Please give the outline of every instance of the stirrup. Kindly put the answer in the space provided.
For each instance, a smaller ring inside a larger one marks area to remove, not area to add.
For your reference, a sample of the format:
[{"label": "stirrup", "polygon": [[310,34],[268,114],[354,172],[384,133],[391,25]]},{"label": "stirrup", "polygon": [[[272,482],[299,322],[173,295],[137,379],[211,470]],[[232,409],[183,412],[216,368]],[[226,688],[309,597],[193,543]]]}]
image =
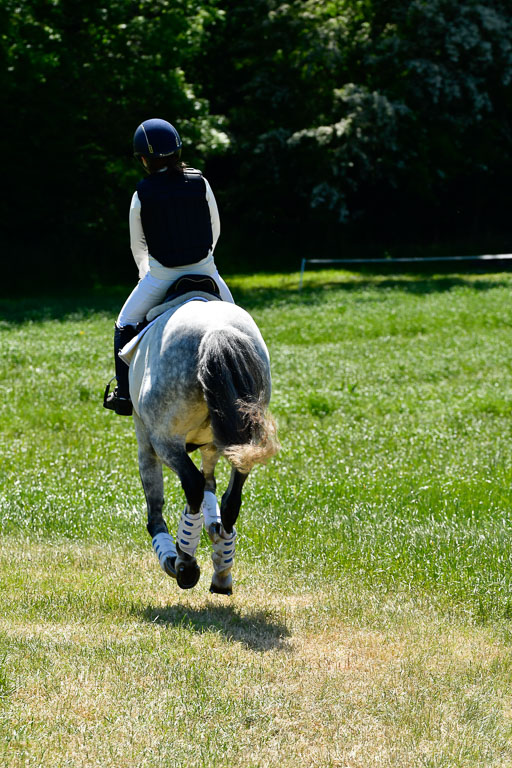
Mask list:
[{"label": "stirrup", "polygon": [[118,415],[125,415],[129,416],[132,415],[133,407],[130,398],[121,398],[118,394],[118,387],[115,387],[113,392],[110,392],[110,388],[112,381],[117,380],[114,376],[107,384],[104,394],[103,406],[107,409],[112,410]]}]

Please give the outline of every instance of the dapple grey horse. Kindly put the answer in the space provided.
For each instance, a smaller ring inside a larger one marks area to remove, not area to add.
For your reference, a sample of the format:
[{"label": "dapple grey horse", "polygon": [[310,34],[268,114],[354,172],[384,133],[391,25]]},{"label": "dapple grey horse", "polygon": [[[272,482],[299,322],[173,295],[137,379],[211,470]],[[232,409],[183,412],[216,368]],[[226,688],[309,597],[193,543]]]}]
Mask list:
[{"label": "dapple grey horse", "polygon": [[[243,484],[255,463],[265,463],[279,448],[274,421],[267,411],[271,392],[269,355],[260,331],[249,314],[239,306],[221,301],[190,300],[158,318],[141,339],[130,363],[130,391],[133,404],[140,474],[146,498],[148,518],[147,527],[162,568],[184,589],[194,587],[201,573],[195,556],[203,524],[211,540],[214,570],[210,591],[223,594],[231,594],[236,532],[234,526],[240,510]],[[181,515],[175,540],[169,531],[162,513],[164,501],[162,465],[167,465],[179,476],[186,498],[186,506]],[[222,455],[232,464],[230,480],[219,507],[216,496],[215,466]],[[197,468],[188,453],[198,448],[201,453],[201,471]]]}]

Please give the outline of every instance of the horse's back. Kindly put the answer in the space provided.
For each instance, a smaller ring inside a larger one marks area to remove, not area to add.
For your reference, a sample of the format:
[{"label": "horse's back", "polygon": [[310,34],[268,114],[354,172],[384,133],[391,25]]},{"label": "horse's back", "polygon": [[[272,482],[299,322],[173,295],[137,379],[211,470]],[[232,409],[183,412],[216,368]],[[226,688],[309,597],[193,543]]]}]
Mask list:
[{"label": "horse's back", "polygon": [[248,312],[238,305],[229,302],[219,301],[202,302],[198,301],[190,301],[183,305],[171,318],[166,327],[170,337],[174,331],[186,329],[192,334],[198,333],[201,337],[208,331],[221,328],[234,327],[255,339],[259,339],[264,344],[261,334],[254,320]]}]

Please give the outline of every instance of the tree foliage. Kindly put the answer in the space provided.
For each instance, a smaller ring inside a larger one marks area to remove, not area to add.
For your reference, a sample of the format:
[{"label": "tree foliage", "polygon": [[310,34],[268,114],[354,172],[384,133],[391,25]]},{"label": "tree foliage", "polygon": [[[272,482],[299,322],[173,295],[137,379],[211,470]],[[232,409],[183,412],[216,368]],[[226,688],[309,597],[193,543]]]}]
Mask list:
[{"label": "tree foliage", "polygon": [[[228,62],[219,64],[227,86],[215,104],[217,109],[228,116],[243,172],[243,186],[251,179],[276,190],[276,195],[265,196],[274,206],[285,188],[302,201],[299,214],[321,208],[341,223],[362,217],[385,200],[421,207],[449,201],[455,187],[463,198],[468,187],[489,189],[489,182],[511,166],[512,22],[507,3],[496,0],[485,4],[471,0],[414,0],[408,3],[403,0],[293,0],[285,4],[273,0],[222,3],[228,10],[224,38],[209,41],[215,61],[222,59],[228,37],[237,38]],[[247,34],[235,35],[244,18]]]},{"label": "tree foliage", "polygon": [[227,225],[246,239],[257,228],[264,232],[337,232],[370,225],[378,241],[409,222],[448,237],[461,225],[482,239],[490,226],[504,226],[511,201],[508,180],[512,164],[512,20],[506,0],[365,0],[151,0],[109,0],[98,6],[79,0],[5,0],[0,10],[1,54],[0,82],[6,107],[1,127],[7,195],[3,226],[11,251],[34,267],[49,254],[105,275],[108,262],[116,268],[127,258],[126,209],[138,171],[131,157],[131,139],[135,126],[146,117],[164,116],[177,124],[184,140],[187,159],[212,175]]},{"label": "tree foliage", "polygon": [[[11,183],[7,201],[6,227],[12,248],[25,259],[31,254],[33,268],[45,253],[64,252],[69,268],[104,271],[104,264],[115,258],[121,243],[126,246],[126,212],[133,183],[140,174],[131,156],[131,142],[135,127],[145,118],[163,115],[179,115],[180,130],[186,143],[196,147],[208,146],[212,151],[219,142],[218,119],[210,115],[208,103],[199,97],[185,73],[188,64],[200,48],[204,27],[217,17],[214,6],[192,0],[139,2],[115,0],[100,6],[81,0],[7,0],[3,18],[2,84],[7,108],[2,127],[4,147],[9,149],[4,161]],[[29,229],[21,225],[30,220]]]}]

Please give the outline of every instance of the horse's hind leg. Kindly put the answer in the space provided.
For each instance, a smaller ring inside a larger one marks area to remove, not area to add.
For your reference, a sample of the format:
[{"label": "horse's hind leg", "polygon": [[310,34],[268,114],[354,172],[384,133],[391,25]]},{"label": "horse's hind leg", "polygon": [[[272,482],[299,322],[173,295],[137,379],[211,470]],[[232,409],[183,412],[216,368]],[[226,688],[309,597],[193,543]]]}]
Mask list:
[{"label": "horse's hind leg", "polygon": [[[215,446],[212,444],[201,448],[202,463],[201,470],[205,478],[205,490],[202,508],[205,528],[213,546],[212,559],[214,570],[210,591],[226,594],[231,594],[232,579],[228,572],[223,573],[226,567],[222,563],[222,558],[227,556],[224,551],[226,547],[225,532],[222,525],[220,508],[216,496],[216,483],[214,475],[215,467],[221,454]],[[217,572],[221,573],[220,577]]]},{"label": "horse's hind leg", "polygon": [[219,521],[215,526],[211,525],[208,531],[213,547],[212,560],[214,568],[210,589],[212,593],[232,595],[232,578],[231,571],[233,566],[235,554],[236,534],[234,523],[238,516],[241,504],[241,494],[243,485],[248,475],[244,474],[233,468],[228,487],[222,498],[221,510],[216,509]]},{"label": "horse's hind leg", "polygon": [[201,456],[201,470],[205,479],[205,491],[215,493],[216,489],[216,482],[214,474],[215,468],[222,453],[212,444],[208,444],[200,448]]},{"label": "horse's hind leg", "polygon": [[248,473],[242,473],[237,469],[233,467],[231,471],[230,481],[228,487],[223,495],[221,505],[221,515],[223,527],[227,532],[231,532],[238,517],[241,506],[242,496],[242,488],[248,476]]},{"label": "horse's hind leg", "polygon": [[135,413],[134,417],[138,446],[139,471],[146,499],[148,519],[147,529],[152,539],[152,545],[162,568],[169,576],[176,578],[175,562],[177,555],[175,543],[169,532],[162,514],[164,499],[162,465],[150,442],[145,427]]},{"label": "horse's hind leg", "polygon": [[185,442],[178,438],[170,440],[160,441],[154,439],[153,444],[160,458],[178,475],[186,497],[187,504],[181,515],[178,527],[176,544],[177,548],[177,557],[175,563],[177,583],[183,589],[193,588],[199,579],[200,571],[195,556],[202,528],[201,506],[203,501],[205,482],[203,475],[188,456],[185,449]]},{"label": "horse's hind leg", "polygon": [[215,468],[221,454],[219,450],[212,444],[201,447],[201,471],[205,480],[205,484],[204,497],[202,507],[205,528],[209,536],[220,528],[221,523],[220,510],[216,496],[216,482],[214,474]]}]

